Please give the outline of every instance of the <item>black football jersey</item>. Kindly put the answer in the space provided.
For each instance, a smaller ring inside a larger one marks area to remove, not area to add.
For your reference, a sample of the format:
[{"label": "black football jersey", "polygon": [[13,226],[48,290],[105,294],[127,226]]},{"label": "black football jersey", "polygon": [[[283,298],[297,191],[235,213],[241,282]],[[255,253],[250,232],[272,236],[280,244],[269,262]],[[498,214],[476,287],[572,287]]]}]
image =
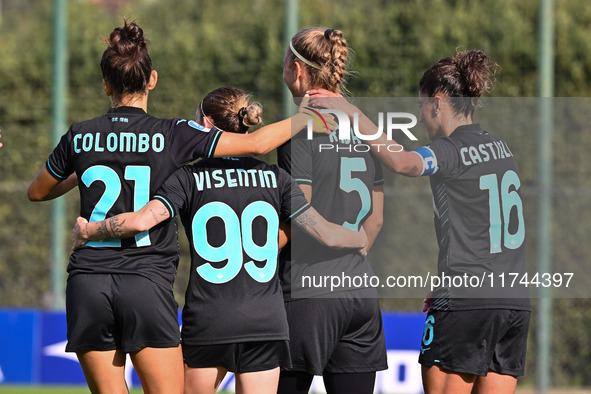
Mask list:
[{"label": "black football jersey", "polygon": [[[149,201],[167,177],[183,164],[195,159],[212,155],[221,133],[218,129],[207,129],[193,122],[182,119],[159,119],[146,114],[142,109],[133,107],[120,107],[111,110],[105,115],[86,121],[72,124],[50,156],[46,164],[50,173],[58,179],[65,179],[75,171],[78,177],[81,209],[79,215],[92,222],[102,220],[120,213],[139,210]],[[170,220],[132,238],[119,240],[91,241],[71,255],[68,270],[71,276],[77,273],[133,273],[145,276],[167,288],[172,288],[179,252],[175,220]]]},{"label": "black football jersey", "polygon": [[[372,191],[375,186],[383,183],[383,176],[380,164],[369,152],[370,147],[351,134],[351,138],[347,140],[339,140],[336,131],[329,135],[315,134],[312,139],[308,139],[305,133],[300,133],[278,149],[278,161],[280,166],[290,172],[298,184],[313,186],[311,205],[329,221],[357,231],[373,211]],[[280,273],[284,294],[286,299],[316,296],[348,290],[354,287],[345,283],[337,288],[330,288],[326,286],[309,286],[303,282],[305,278],[316,278],[333,275],[350,277],[374,274],[367,258],[350,249],[332,249],[324,246],[307,235],[299,232],[293,232],[291,241],[282,251]]]},{"label": "black football jersey", "polygon": [[436,158],[436,169],[430,180],[433,195],[435,228],[439,247],[438,264],[439,275],[443,277],[465,277],[464,281],[449,281],[436,290],[432,309],[455,310],[479,308],[496,308],[529,309],[530,305],[527,288],[515,283],[513,287],[507,279],[517,275],[521,278],[526,269],[525,252],[525,228],[518,170],[514,157],[505,141],[481,129],[478,124],[459,126],[450,136],[436,139],[428,146]]},{"label": "black football jersey", "polygon": [[191,245],[191,273],[186,295],[186,302],[182,315],[182,337],[184,343],[197,345],[269,340],[288,340],[288,330],[282,294],[277,273],[279,229],[279,220],[288,221],[306,211],[310,205],[291,177],[284,170],[252,158],[225,158],[202,160],[194,165],[183,167],[175,172],[163,185],[154,197],[164,202],[172,214],[179,213]]}]

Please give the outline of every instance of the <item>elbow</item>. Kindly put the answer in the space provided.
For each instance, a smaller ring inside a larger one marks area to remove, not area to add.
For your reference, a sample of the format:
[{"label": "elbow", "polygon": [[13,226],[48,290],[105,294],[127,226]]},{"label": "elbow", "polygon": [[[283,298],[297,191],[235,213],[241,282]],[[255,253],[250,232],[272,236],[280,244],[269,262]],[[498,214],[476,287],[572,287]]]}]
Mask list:
[{"label": "elbow", "polygon": [[330,248],[338,248],[339,246],[339,245],[335,237],[331,236],[326,236],[322,238],[324,245]]},{"label": "elbow", "polygon": [[384,164],[392,172],[398,174],[409,177],[416,177],[420,175],[420,170],[415,166],[410,166],[406,163],[401,160],[397,161],[392,160]]},{"label": "elbow", "polygon": [[252,151],[252,155],[254,156],[263,155],[268,153],[272,151],[273,150],[265,147],[258,146],[253,149]]},{"label": "elbow", "polygon": [[376,233],[379,233],[381,230],[383,226],[383,218],[379,218],[381,219],[375,219],[374,226]]},{"label": "elbow", "polygon": [[249,150],[250,150],[250,154],[254,156],[267,154],[272,151],[275,147],[268,143],[264,138],[260,138],[260,132],[256,132],[249,135],[252,136],[250,147]]},{"label": "elbow", "polygon": [[34,202],[39,201],[44,201],[45,199],[45,195],[34,189],[33,185],[30,185],[27,191],[27,196],[29,200],[30,201]]},{"label": "elbow", "polygon": [[252,154],[255,156],[267,154],[273,150],[273,147],[267,146],[261,143],[257,142],[256,141],[254,145],[252,148]]},{"label": "elbow", "polygon": [[397,160],[395,160],[391,159],[384,163],[385,165],[391,172],[399,174],[404,172],[403,165]]},{"label": "elbow", "polygon": [[150,230],[152,228],[153,224],[150,220],[142,218],[136,220],[132,220],[131,219],[130,228],[135,234]]}]

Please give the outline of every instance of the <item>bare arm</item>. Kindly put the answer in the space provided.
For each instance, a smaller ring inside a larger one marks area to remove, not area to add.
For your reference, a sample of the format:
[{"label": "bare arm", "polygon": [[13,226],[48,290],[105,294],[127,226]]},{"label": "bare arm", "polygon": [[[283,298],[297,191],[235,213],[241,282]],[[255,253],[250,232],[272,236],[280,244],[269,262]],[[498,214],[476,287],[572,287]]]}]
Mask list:
[{"label": "bare arm", "polygon": [[339,249],[343,248],[362,249],[367,245],[367,236],[364,230],[357,232],[327,221],[312,206],[300,215],[296,217],[293,221],[299,228],[326,246]]},{"label": "bare arm", "polygon": [[[380,149],[380,146],[388,145],[396,142],[388,139],[383,133],[379,138],[375,140],[370,146],[373,152],[386,167],[393,172],[412,177],[420,176],[423,170],[423,163],[419,155],[413,152],[406,151],[396,152],[391,152],[386,149]],[[359,131],[364,134],[369,135],[374,135],[378,128],[368,117],[355,106],[349,102],[339,94],[322,89],[314,89],[309,92],[311,98],[310,103],[320,107],[338,109],[344,112],[352,119],[355,113],[359,114]]]},{"label": "bare arm", "polygon": [[378,185],[373,188],[372,195],[373,206],[372,213],[364,222],[363,227],[367,235],[368,240],[368,244],[364,251],[366,253],[370,250],[382,227],[383,223],[383,210],[384,198],[383,185]]},{"label": "bare arm", "polygon": [[66,193],[78,185],[77,175],[74,173],[65,180],[61,181],[52,176],[47,169],[45,164],[40,170],[29,186],[27,194],[30,201],[44,201],[56,198]]},{"label": "bare arm", "polygon": [[[263,154],[267,153],[275,149],[287,141],[302,130],[307,127],[308,122],[311,118],[309,114],[313,114],[306,107],[309,98],[304,98],[299,108],[299,112],[295,115],[287,119],[263,127],[250,134],[222,133],[214,151],[214,157],[235,156],[249,156]],[[312,122],[314,132],[324,133],[328,133],[332,130],[336,129],[337,124],[329,117],[324,118],[329,128],[321,127],[316,122]]]},{"label": "bare arm", "polygon": [[[299,230],[306,232],[321,243],[332,248],[342,248],[365,249],[365,247],[360,247],[355,243],[363,240],[366,244],[368,238],[363,228],[360,232],[347,229],[334,223],[328,221],[313,208],[311,208],[294,220]],[[298,184],[308,202],[311,202],[313,190],[312,186],[308,184]],[[299,218],[302,223],[297,223]],[[303,216],[309,212],[309,215]]]},{"label": "bare arm", "polygon": [[126,238],[134,236],[139,233],[150,229],[170,217],[169,211],[160,200],[155,199],[146,204],[140,211],[123,213],[104,220],[90,223],[82,217],[78,217],[72,232],[73,251],[85,244],[90,240],[100,240],[118,238]]},{"label": "bare arm", "polygon": [[78,178],[76,173],[71,174],[66,180],[59,182],[50,192],[45,199],[48,200],[54,199],[63,195],[78,186]]}]

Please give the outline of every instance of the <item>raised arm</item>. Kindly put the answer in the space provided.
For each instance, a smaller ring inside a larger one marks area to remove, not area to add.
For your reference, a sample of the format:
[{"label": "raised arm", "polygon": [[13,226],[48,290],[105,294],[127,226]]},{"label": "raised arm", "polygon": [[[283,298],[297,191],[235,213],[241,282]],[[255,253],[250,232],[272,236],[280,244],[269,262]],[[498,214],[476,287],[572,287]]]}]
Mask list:
[{"label": "raised arm", "polygon": [[123,213],[104,220],[90,223],[82,217],[78,217],[73,229],[72,234],[73,250],[77,249],[91,240],[100,240],[118,238],[127,238],[148,230],[170,217],[170,213],[163,203],[157,199],[153,199],[141,209],[139,211]]},{"label": "raised arm", "polygon": [[328,247],[340,249],[348,248],[357,249],[362,249],[366,247],[367,243],[367,236],[364,230],[357,232],[343,227],[334,223],[329,222],[312,207],[310,207],[304,212],[292,220],[299,228],[323,244]]},{"label": "raised arm", "polygon": [[[214,154],[215,157],[235,156],[249,156],[263,154],[270,152],[286,142],[306,127],[313,114],[307,107],[308,99],[306,96],[302,101],[297,114],[289,118],[263,127],[249,134],[222,133],[216,147]],[[316,122],[312,122],[314,132],[324,133],[326,134],[335,129],[337,125],[330,117],[325,117],[324,119],[328,128],[318,124]]]},{"label": "raised arm", "polygon": [[[413,151],[409,151],[391,152],[386,149],[379,148],[396,142],[392,140],[388,140],[386,135],[382,134],[378,139],[372,141],[370,145],[373,153],[390,171],[404,175],[413,177],[420,176],[423,171],[423,161],[420,155]],[[359,115],[359,131],[364,134],[369,135],[374,135],[378,128],[365,114],[339,94],[322,89],[309,90],[310,98],[310,103],[315,106],[340,110],[346,113],[352,120],[355,113]]]}]

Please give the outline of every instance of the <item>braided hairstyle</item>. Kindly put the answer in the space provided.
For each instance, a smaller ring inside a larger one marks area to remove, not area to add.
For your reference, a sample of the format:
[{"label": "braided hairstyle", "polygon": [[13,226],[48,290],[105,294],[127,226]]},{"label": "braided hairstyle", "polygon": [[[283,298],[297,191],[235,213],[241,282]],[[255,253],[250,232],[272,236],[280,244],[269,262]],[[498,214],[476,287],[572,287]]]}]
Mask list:
[{"label": "braided hairstyle", "polygon": [[485,51],[478,49],[457,52],[453,58],[444,58],[429,68],[422,77],[419,83],[419,90],[427,96],[432,97],[436,94],[443,94],[449,97],[462,97],[465,99],[452,100],[451,105],[455,112],[466,116],[471,115],[478,104],[478,99],[485,92],[489,92],[493,86],[495,73],[499,67]]},{"label": "braided hairstyle", "polygon": [[109,83],[115,95],[120,96],[139,93],[143,93],[146,89],[149,82],[152,69],[152,63],[147,48],[148,42],[143,35],[143,31],[140,26],[133,22],[129,23],[124,19],[124,26],[116,28],[112,31],[108,39],[105,40],[108,46],[103,53],[100,65],[104,79]]},{"label": "braided hairstyle", "polygon": [[292,51],[288,51],[288,59],[290,66],[296,61],[300,62],[308,72],[311,86],[323,88],[338,93],[345,89],[345,77],[349,74],[347,70],[349,50],[347,43],[341,31],[337,30],[318,27],[312,27],[300,30],[292,39],[291,43],[296,51],[309,61],[320,67],[320,69],[315,68],[302,62],[294,55]]},{"label": "braided hairstyle", "polygon": [[235,133],[246,133],[249,127],[259,125],[262,121],[262,106],[258,103],[249,103],[250,95],[234,87],[223,87],[215,90],[206,95],[197,111],[201,111],[203,117],[207,116],[211,117],[216,127],[222,130]]}]

